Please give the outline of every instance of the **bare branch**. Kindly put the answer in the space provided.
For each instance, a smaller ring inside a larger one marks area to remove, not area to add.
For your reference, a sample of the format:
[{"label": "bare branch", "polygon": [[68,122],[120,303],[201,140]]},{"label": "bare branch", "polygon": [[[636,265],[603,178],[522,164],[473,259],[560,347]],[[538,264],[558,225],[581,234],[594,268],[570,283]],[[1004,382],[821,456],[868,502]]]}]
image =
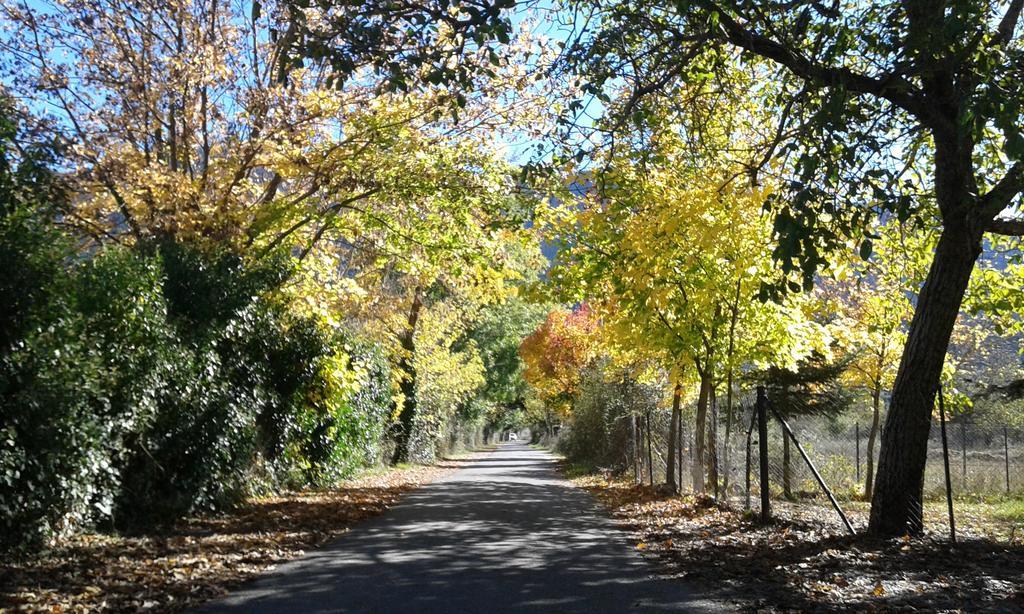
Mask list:
[{"label": "bare branch", "polygon": [[978,202],[979,208],[978,214],[983,223],[993,220],[998,214],[1008,207],[1011,203],[1024,189],[1024,163],[1016,162],[1001,180],[992,187],[984,196],[980,197]]},{"label": "bare branch", "polygon": [[986,232],[1007,236],[1018,237],[1024,237],[1024,219],[1008,219],[996,218],[989,222],[985,228]]},{"label": "bare branch", "polygon": [[1012,0],[1006,12],[1000,22],[997,28],[997,33],[991,44],[993,46],[1004,45],[1012,41],[1013,35],[1020,17],[1021,13],[1024,8],[1024,0]]}]

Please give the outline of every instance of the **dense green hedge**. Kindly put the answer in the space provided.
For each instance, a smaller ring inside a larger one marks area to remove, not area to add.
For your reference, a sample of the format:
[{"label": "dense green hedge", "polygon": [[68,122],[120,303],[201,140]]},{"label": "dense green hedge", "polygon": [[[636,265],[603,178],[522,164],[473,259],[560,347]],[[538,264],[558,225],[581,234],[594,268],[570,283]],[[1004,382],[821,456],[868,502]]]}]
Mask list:
[{"label": "dense green hedge", "polygon": [[294,312],[278,291],[291,274],[287,253],[250,263],[230,251],[155,240],[80,252],[59,230],[60,194],[45,172],[46,159],[9,150],[14,127],[0,128],[0,363],[0,550],[34,546],[53,533],[91,525],[139,527],[227,504],[255,491],[328,483],[377,458],[390,408],[390,375],[386,358],[374,347]]}]

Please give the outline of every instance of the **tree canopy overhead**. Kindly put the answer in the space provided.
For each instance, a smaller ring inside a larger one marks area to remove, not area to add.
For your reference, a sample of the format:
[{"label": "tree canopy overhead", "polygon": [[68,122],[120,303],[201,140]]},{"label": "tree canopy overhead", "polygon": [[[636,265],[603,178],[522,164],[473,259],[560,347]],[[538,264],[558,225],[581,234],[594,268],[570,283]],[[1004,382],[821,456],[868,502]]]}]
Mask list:
[{"label": "tree canopy overhead", "polygon": [[[896,535],[919,525],[920,502],[905,495],[921,491],[929,417],[950,336],[986,233],[1021,236],[1024,226],[1010,216],[1024,186],[1024,139],[1022,135],[1024,45],[1019,38],[1021,2],[877,2],[848,4],[687,1],[668,4],[600,1],[581,3],[591,27],[569,44],[566,62],[596,96],[621,82],[633,99],[677,96],[684,84],[710,80],[737,63],[748,66],[762,84],[750,93],[775,113],[776,137],[768,141],[764,161],[781,160],[773,169],[779,182],[774,208],[775,255],[785,271],[799,274],[805,287],[848,239],[856,240],[865,259],[872,254],[871,220],[880,215],[908,221],[932,203],[938,210],[942,232],[912,320],[887,419],[872,517],[872,530]],[[623,122],[638,107],[630,101]]]},{"label": "tree canopy overhead", "polygon": [[[282,40],[282,52],[278,67],[280,78],[286,79],[290,70],[308,63],[329,69],[328,85],[342,88],[351,79],[370,75],[379,78],[385,90],[408,91],[427,84],[452,86],[453,100],[459,106],[464,106],[466,90],[472,89],[479,72],[491,72],[501,62],[500,45],[509,43],[513,33],[509,11],[516,6],[515,0],[430,0],[426,2],[307,0],[285,0],[275,7],[276,26],[271,35]],[[258,15],[264,4],[258,0],[253,5],[254,14]]]},{"label": "tree canopy overhead", "polygon": [[[959,416],[969,411],[973,391],[1017,389],[1006,382],[969,383],[969,377],[1018,380],[1022,258],[1024,170],[1024,1],[561,0],[553,4],[507,0],[350,1],[346,0],[1,0],[0,250],[22,265],[5,273],[0,343],[0,398],[17,418],[0,425],[0,469],[17,496],[0,501],[12,529],[39,536],[65,523],[111,522],[137,497],[142,523],[165,507],[177,514],[218,506],[244,493],[327,483],[366,464],[430,459],[455,444],[527,425],[555,440],[564,426],[574,448],[652,476],[653,450],[663,447],[667,485],[679,487],[684,432],[692,412],[693,490],[729,493],[729,444],[719,474],[719,423],[732,438],[743,388],[763,383],[792,399],[785,414],[825,407],[830,418],[870,410],[868,480],[874,534],[919,532],[929,429],[937,388],[945,384]],[[531,145],[543,153],[525,165],[522,153]],[[82,477],[66,488],[57,479],[70,471]],[[58,407],[51,421],[35,407]]]}]

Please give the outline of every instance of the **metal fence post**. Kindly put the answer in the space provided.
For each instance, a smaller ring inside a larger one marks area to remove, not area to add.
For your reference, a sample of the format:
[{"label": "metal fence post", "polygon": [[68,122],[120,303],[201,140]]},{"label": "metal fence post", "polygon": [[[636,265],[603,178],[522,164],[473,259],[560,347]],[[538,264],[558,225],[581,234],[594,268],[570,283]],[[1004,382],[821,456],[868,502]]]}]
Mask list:
[{"label": "metal fence post", "polygon": [[634,475],[636,485],[642,484],[642,467],[640,433],[639,416],[635,415],[631,418],[632,426],[633,452]]},{"label": "metal fence post", "polygon": [[952,542],[956,544],[956,533],[949,464],[948,447],[944,406],[944,397],[940,383],[938,393],[939,401],[941,434],[943,450],[943,456],[946,487],[946,494],[950,529]]},{"label": "metal fence post", "polygon": [[1004,424],[1003,428],[1004,448],[1005,478],[1006,494],[1010,495],[1010,468],[1009,463],[1008,440],[1008,435],[1007,428]]},{"label": "metal fence post", "polygon": [[967,489],[966,481],[967,473],[967,425],[965,416],[961,416],[962,420],[961,425],[961,435],[962,443],[961,441],[962,457],[962,488],[965,492]]},{"label": "metal fence post", "polygon": [[767,401],[766,392],[764,386],[757,386],[757,411],[759,446],[759,461],[761,512],[761,522],[767,522],[771,517],[768,462],[768,438]]},{"label": "metal fence post", "polygon": [[645,423],[647,438],[647,453],[648,475],[650,485],[654,486],[653,469],[652,438],[651,423],[651,411],[648,410],[645,417]]}]

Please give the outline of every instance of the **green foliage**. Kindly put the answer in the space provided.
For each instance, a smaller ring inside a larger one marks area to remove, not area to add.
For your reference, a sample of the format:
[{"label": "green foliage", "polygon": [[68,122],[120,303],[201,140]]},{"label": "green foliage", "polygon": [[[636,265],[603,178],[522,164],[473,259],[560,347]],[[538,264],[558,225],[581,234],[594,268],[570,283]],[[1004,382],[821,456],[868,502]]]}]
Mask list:
[{"label": "green foliage", "polygon": [[[306,475],[309,482],[318,485],[327,485],[339,478],[350,475],[356,468],[381,461],[383,452],[382,445],[388,423],[391,403],[391,368],[386,356],[378,346],[356,339],[342,331],[332,345],[344,351],[321,360],[321,371],[323,375],[310,396],[311,404],[301,415],[301,436],[297,438],[297,446],[288,452],[294,458],[307,462]],[[338,386],[331,375],[323,370],[347,369],[353,376],[355,386]]]},{"label": "green foliage", "polygon": [[[796,288],[809,286],[835,255],[854,245],[866,259],[873,250],[872,219],[921,220],[935,198],[948,221],[952,207],[965,206],[980,229],[1019,197],[1022,135],[1020,6],[991,0],[944,3],[877,1],[824,7],[805,3],[704,2],[663,3],[614,0],[588,0],[573,6],[597,27],[567,45],[566,62],[584,81],[583,94],[606,100],[619,82],[628,83],[632,103],[619,108],[606,104],[620,127],[645,121],[643,97],[672,102],[684,124],[721,104],[721,85],[739,65],[758,79],[742,96],[775,116],[754,149],[765,154],[750,167],[754,173],[781,174],[784,180],[767,205],[774,211],[775,257]],[[946,191],[941,175],[974,187]],[[687,88],[714,83],[698,97],[686,97]],[[573,116],[588,106],[581,100],[567,106]],[[943,162],[954,151],[965,167]],[[784,163],[773,170],[767,162],[775,156]]]},{"label": "green foliage", "polygon": [[[288,0],[282,4],[288,23],[283,24],[286,52],[280,60],[279,73],[283,79],[290,69],[302,66],[305,59],[328,66],[331,73],[329,83],[340,87],[360,70],[368,68],[383,80],[388,89],[404,91],[430,84],[453,86],[453,103],[462,108],[466,103],[464,91],[472,88],[474,77],[481,73],[491,74],[500,61],[493,43],[509,44],[512,29],[507,10],[515,6],[514,0],[479,2],[432,0],[414,5],[401,5],[378,1],[363,3],[355,10],[347,3],[331,0],[310,6],[308,2]],[[261,1],[254,2],[254,14],[258,15]]]},{"label": "green foliage", "polygon": [[0,304],[5,308],[0,311],[0,351],[5,351],[23,334],[37,305],[46,303],[51,298],[45,294],[60,275],[59,257],[68,249],[66,242],[48,223],[48,218],[56,213],[65,196],[61,184],[48,168],[56,155],[56,149],[45,144],[29,145],[18,143],[20,127],[9,99],[0,96],[0,263]]},{"label": "green foliage", "polygon": [[[177,244],[155,249],[109,248],[66,269],[57,258],[50,286],[35,290],[50,301],[37,301],[29,315],[34,325],[3,358],[0,387],[5,409],[0,464],[6,486],[1,504],[6,534],[14,541],[37,542],[51,533],[98,521],[140,525],[230,503],[262,480],[272,486],[287,480],[322,484],[374,459],[390,403],[389,370],[380,352],[340,333],[332,334],[311,318],[296,316],[271,298],[273,288],[286,278],[280,260],[249,266],[230,254],[208,254]],[[323,365],[338,354],[344,358],[337,370],[327,371]]]},{"label": "green foliage", "polygon": [[548,311],[547,306],[531,304],[515,296],[506,301],[486,307],[475,326],[466,333],[463,343],[474,343],[483,362],[485,382],[477,394],[474,418],[484,418],[490,427],[498,431],[518,426],[522,419],[522,411],[527,393],[527,388],[523,373],[525,367],[519,351],[522,340],[536,329]]},{"label": "green foliage", "polygon": [[[20,542],[34,543],[60,521],[72,523],[95,501],[94,483],[103,482],[110,464],[97,440],[106,427],[91,404],[102,372],[101,358],[83,342],[84,318],[72,309],[66,297],[70,282],[60,261],[68,252],[69,243],[48,223],[59,203],[55,180],[47,175],[46,166],[52,158],[51,150],[26,151],[17,141],[22,133],[6,100],[0,119],[0,255],[4,263],[0,278],[0,406],[4,407],[0,422],[0,550]],[[68,509],[79,513],[65,516]]]},{"label": "green foliage", "polygon": [[273,462],[281,457],[288,441],[298,430],[294,419],[302,406],[302,391],[316,381],[316,359],[330,351],[326,339],[311,322],[293,316],[265,296],[284,278],[279,261],[248,267],[232,254],[208,255],[182,245],[161,245],[154,255],[134,256],[142,260],[156,259],[161,267],[160,297],[166,302],[168,336],[162,362],[153,370],[161,375],[154,409],[130,447],[124,482],[119,494],[119,517],[134,523],[168,519],[199,509],[210,509],[231,501],[244,491],[247,473],[258,457]]},{"label": "green foliage", "polygon": [[332,332],[308,316],[297,316],[273,293],[289,277],[289,260],[281,256],[250,264],[230,252],[209,252],[177,243],[107,248],[90,257],[74,257],[67,242],[49,223],[47,207],[36,206],[8,183],[5,199],[29,204],[5,208],[0,223],[0,252],[18,254],[28,273],[3,277],[5,347],[0,358],[0,397],[5,411],[0,429],[0,514],[4,549],[34,545],[54,534],[97,522],[139,526],[227,504],[261,483],[275,485],[294,476],[299,483],[324,483],[376,458],[390,403],[390,373],[382,353],[342,332]]},{"label": "green foliage", "polygon": [[591,469],[604,468],[620,471],[626,468],[626,458],[621,452],[629,449],[631,415],[622,394],[622,384],[605,382],[605,374],[599,365],[586,370],[581,379],[579,391],[575,400],[566,430],[559,440],[559,449],[571,463]]},{"label": "green foliage", "polygon": [[820,353],[816,352],[799,361],[795,369],[772,366],[762,372],[753,372],[751,379],[756,383],[763,383],[773,408],[784,416],[813,415],[835,416],[847,411],[854,400],[851,392],[842,385],[841,377],[849,365],[847,360],[831,360]]}]

